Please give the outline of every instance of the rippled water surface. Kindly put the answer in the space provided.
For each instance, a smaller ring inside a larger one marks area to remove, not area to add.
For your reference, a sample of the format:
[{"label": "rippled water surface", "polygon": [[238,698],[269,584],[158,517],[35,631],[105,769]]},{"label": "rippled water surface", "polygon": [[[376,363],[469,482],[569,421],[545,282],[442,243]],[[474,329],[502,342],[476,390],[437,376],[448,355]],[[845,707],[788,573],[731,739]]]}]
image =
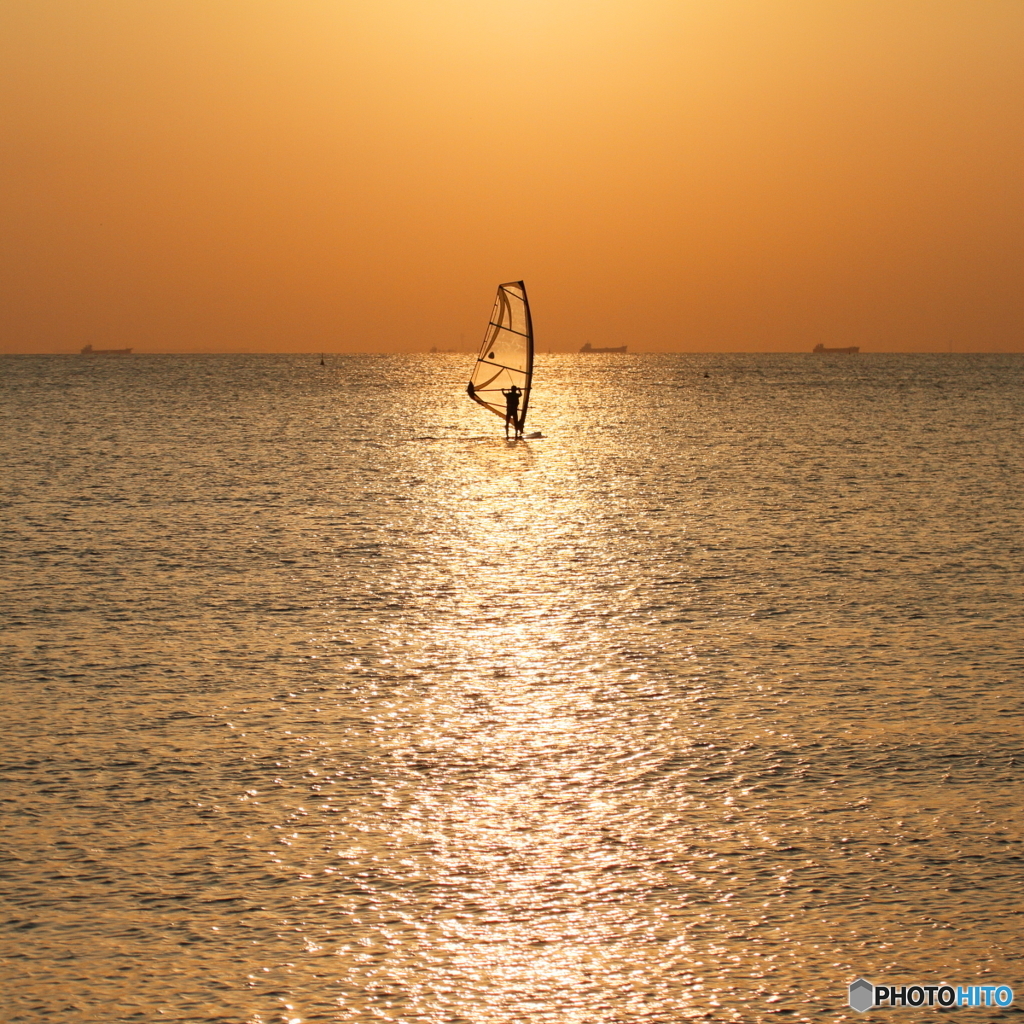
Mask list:
[{"label": "rippled water surface", "polygon": [[[539,356],[526,442],[505,442],[500,424],[463,395],[471,356],[311,357],[6,358],[2,360],[3,662],[0,976],[6,1021],[377,1021],[490,1024],[861,1019],[845,1006],[850,980],[1009,983],[1024,1002],[1021,956],[1022,597],[1024,357]],[[900,1011],[900,1020],[933,1019],[934,1011]]]}]

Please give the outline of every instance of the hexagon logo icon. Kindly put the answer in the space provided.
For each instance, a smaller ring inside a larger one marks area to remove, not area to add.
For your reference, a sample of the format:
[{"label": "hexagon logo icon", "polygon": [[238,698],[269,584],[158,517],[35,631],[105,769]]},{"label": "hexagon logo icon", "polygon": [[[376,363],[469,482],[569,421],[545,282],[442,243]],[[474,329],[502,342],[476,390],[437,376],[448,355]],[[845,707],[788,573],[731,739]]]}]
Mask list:
[{"label": "hexagon logo icon", "polygon": [[874,987],[871,982],[863,978],[859,978],[849,985],[849,1006],[857,1012],[862,1013],[872,1008],[874,1001]]}]

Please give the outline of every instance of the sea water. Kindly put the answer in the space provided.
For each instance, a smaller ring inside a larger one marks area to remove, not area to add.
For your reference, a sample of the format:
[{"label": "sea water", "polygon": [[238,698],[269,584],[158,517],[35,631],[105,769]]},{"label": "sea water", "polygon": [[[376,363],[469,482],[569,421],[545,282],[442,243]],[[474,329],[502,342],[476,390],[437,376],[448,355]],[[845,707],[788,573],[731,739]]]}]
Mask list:
[{"label": "sea water", "polygon": [[465,397],[470,356],[255,356],[3,358],[2,445],[2,996],[4,1021],[571,1023],[860,1019],[846,1006],[849,982],[1011,985],[1021,1005],[1022,556],[1024,356],[538,356],[525,441],[505,440],[501,422]]}]

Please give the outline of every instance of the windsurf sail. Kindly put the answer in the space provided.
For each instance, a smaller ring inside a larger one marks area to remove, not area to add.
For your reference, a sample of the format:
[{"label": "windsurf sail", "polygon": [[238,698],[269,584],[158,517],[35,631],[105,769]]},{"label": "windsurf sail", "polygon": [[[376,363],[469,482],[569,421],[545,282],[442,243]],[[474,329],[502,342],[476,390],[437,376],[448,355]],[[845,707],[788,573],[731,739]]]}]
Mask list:
[{"label": "windsurf sail", "polygon": [[504,394],[514,386],[522,393],[519,404],[517,432],[522,432],[528,408],[532,381],[534,346],[532,322],[525,286],[522,281],[499,284],[493,311],[471,377],[467,391],[474,400],[502,419],[506,421],[506,399]]}]

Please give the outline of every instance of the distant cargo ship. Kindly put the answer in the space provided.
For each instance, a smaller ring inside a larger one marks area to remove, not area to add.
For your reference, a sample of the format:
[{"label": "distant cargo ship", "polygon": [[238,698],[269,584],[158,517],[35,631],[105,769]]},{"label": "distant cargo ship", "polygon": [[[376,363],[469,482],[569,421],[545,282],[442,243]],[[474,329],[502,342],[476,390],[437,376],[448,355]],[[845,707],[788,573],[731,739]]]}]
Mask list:
[{"label": "distant cargo ship", "polygon": [[607,353],[625,353],[627,350],[627,346],[615,347],[601,347],[595,348],[588,342],[580,349],[580,353],[584,354]]},{"label": "distant cargo ship", "polygon": [[81,349],[81,354],[86,355],[126,355],[132,353],[132,348],[114,349],[94,349],[90,343]]},{"label": "distant cargo ship", "polygon": [[812,351],[815,353],[828,353],[851,354],[859,353],[859,346],[837,347],[826,347],[821,344],[817,344]]}]

